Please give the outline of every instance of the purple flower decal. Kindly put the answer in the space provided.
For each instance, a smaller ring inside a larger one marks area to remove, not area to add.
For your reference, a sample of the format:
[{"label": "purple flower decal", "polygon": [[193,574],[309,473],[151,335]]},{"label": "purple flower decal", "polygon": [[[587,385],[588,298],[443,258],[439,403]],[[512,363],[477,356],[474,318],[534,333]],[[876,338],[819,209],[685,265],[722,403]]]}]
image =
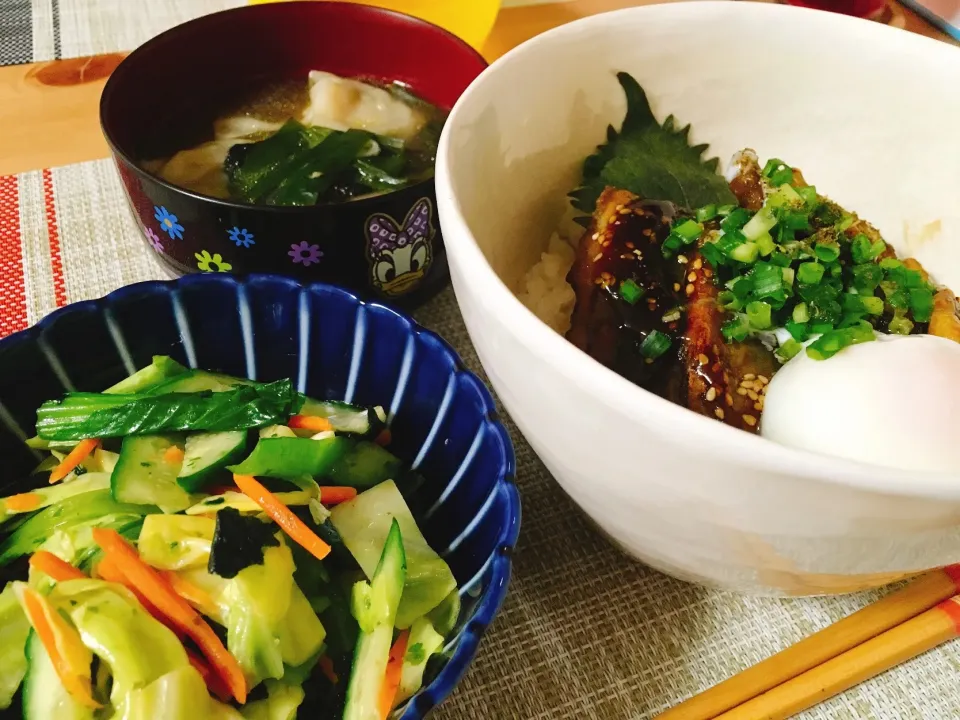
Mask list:
[{"label": "purple flower decal", "polygon": [[154,230],[151,228],[145,228],[145,234],[149,243],[156,252],[162,252],[164,248],[161,240]]},{"label": "purple flower decal", "polygon": [[306,266],[313,264],[318,263],[323,256],[323,253],[317,244],[310,245],[307,241],[303,241],[298,244],[291,244],[291,250],[287,253],[292,259],[295,264],[302,264]]}]

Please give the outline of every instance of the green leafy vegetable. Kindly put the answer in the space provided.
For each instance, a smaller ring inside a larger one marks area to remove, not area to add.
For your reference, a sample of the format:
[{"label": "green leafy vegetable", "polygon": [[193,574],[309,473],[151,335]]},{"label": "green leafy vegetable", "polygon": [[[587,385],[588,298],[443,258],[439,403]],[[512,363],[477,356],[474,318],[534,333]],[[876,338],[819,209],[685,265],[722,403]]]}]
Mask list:
[{"label": "green leafy vegetable", "polygon": [[208,565],[208,572],[228,579],[234,578],[242,570],[252,565],[257,565],[263,563],[265,547],[279,547],[280,543],[276,536],[277,529],[275,525],[263,521],[255,517],[242,515],[234,508],[225,508],[216,514],[216,525]]},{"label": "green leafy vegetable", "polygon": [[180,431],[221,431],[250,429],[284,422],[299,410],[302,400],[288,379],[264,385],[246,386],[223,392],[174,393],[152,396],[70,393],[62,401],[47,401],[38,410],[37,430],[40,437],[49,440],[75,440]]},{"label": "green leafy vegetable", "polygon": [[690,126],[679,128],[672,114],[660,125],[653,114],[644,91],[631,75],[618,72],[618,79],[626,95],[627,113],[620,131],[609,128],[607,142],[584,162],[582,186],[571,194],[574,208],[592,215],[598,198],[607,185],[628,190],[642,197],[670,201],[687,208],[714,205],[736,204],[736,199],[723,177],[717,173],[718,159],[703,159],[707,144],[691,146],[688,139]]}]

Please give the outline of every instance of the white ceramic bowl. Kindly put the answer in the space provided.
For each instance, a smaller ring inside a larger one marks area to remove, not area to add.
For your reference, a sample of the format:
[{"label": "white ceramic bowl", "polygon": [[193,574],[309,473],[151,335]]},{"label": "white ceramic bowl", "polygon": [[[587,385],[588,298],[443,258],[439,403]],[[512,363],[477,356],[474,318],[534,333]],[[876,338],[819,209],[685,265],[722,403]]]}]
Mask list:
[{"label": "white ceramic bowl", "polygon": [[[581,162],[602,140],[608,123],[619,126],[626,107],[614,72],[631,72],[646,90],[659,119],[673,112],[724,163],[743,146],[797,165],[819,190],[875,223],[900,252],[915,255],[941,280],[960,292],[960,52],[954,47],[874,23],[790,7],[746,2],[694,2],[649,6],[591,17],[539,36],[497,61],[470,87],[452,112],[441,143],[437,175],[439,211],[457,297],[481,360],[503,404],[561,486],[613,541],[646,563],[678,577],[752,593],[798,595],[852,591],[960,560],[960,477],[893,471],[791,450],[701,416],[645,392],[588,357],[529,313],[510,291],[540,256],[563,211],[565,193],[577,184]],[[941,219],[941,235],[919,247],[904,247],[904,222],[917,224]]]}]

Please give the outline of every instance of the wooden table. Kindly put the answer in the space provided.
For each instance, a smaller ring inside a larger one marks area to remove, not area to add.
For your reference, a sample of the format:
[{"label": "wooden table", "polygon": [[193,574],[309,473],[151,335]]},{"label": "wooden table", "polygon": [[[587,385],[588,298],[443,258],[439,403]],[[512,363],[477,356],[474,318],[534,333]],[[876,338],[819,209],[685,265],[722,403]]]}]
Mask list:
[{"label": "wooden table", "polygon": [[[0,67],[0,176],[107,157],[109,153],[99,127],[98,108],[100,94],[108,76],[123,57],[123,53],[84,58],[14,66]],[[650,0],[575,0],[564,3],[543,4],[503,9],[484,49],[485,56],[492,61],[513,47],[540,33],[568,22],[597,13],[650,3]],[[955,42],[911,12],[893,4],[894,24],[912,31],[949,42]]]}]

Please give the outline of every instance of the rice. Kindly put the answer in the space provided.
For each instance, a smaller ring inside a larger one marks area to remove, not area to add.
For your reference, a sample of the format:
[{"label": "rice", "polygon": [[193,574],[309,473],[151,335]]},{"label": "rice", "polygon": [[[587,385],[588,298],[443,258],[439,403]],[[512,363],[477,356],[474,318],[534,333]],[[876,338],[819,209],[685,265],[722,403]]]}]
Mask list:
[{"label": "rice", "polygon": [[542,253],[540,259],[525,275],[521,281],[517,298],[542,321],[561,334],[566,334],[570,327],[572,313],[576,298],[572,287],[566,279],[575,259],[574,248],[557,233],[554,233],[551,237],[546,251]]}]

